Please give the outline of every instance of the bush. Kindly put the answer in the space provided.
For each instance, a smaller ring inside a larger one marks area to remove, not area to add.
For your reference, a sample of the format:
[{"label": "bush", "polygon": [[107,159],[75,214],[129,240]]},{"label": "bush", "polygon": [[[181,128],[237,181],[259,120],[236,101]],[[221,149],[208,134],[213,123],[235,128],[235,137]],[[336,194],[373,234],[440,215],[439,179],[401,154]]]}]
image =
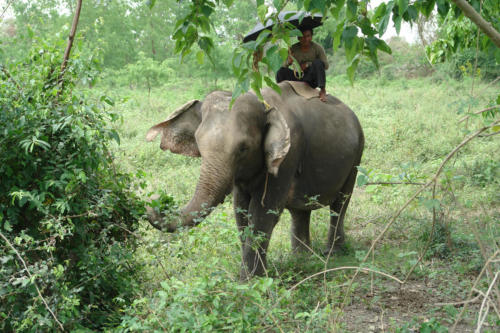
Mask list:
[{"label": "bush", "polygon": [[113,102],[104,95],[98,102],[72,92],[78,78],[87,78],[91,67],[76,54],[68,66],[62,84],[58,80],[62,46],[48,45],[38,42],[24,61],[11,65],[0,72],[0,122],[2,126],[0,133],[0,231],[19,252],[34,278],[30,279],[27,272],[10,245],[4,243],[0,249],[0,331],[42,331],[55,330],[58,326],[36,291],[35,282],[49,307],[66,329],[85,328],[95,329],[116,323],[120,317],[119,311],[133,297],[138,267],[132,256],[135,244],[129,235],[137,229],[137,220],[143,213],[143,205],[131,191],[131,177],[116,170],[109,147],[113,140],[119,141],[119,137],[108,123],[120,118],[104,106]]}]

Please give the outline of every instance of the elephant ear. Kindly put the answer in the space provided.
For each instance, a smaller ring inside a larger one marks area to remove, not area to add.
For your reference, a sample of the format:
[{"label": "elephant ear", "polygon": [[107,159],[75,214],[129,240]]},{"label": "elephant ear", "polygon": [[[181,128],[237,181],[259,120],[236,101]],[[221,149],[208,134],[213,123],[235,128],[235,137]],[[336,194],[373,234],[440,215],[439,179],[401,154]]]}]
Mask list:
[{"label": "elephant ear", "polygon": [[280,165],[288,153],[290,146],[290,131],[285,119],[279,111],[275,108],[271,108],[267,113],[267,118],[268,130],[265,138],[264,145],[266,164],[268,172],[275,176],[277,176]]},{"label": "elephant ear", "polygon": [[149,142],[155,139],[157,135],[161,132],[162,136],[160,147],[163,150],[170,150],[171,152],[188,156],[199,157],[200,155],[194,134],[201,121],[201,113],[200,109],[202,103],[198,100],[191,100],[176,110],[164,121],[155,125],[149,129],[146,135],[146,140]]}]

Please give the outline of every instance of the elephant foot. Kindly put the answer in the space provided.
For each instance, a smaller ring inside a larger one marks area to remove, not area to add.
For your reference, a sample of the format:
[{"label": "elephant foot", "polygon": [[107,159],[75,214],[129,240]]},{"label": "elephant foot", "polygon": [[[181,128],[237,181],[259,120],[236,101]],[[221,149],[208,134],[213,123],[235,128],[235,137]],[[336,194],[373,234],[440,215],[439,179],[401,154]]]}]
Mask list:
[{"label": "elephant foot", "polygon": [[327,246],[323,251],[323,255],[326,256],[330,256],[334,254],[343,254],[347,253],[347,247],[344,242],[340,243],[336,243],[333,247]]},{"label": "elephant foot", "polygon": [[301,244],[302,245],[292,246],[292,251],[293,253],[302,254],[309,254],[313,252],[313,251],[310,246],[308,246]]}]

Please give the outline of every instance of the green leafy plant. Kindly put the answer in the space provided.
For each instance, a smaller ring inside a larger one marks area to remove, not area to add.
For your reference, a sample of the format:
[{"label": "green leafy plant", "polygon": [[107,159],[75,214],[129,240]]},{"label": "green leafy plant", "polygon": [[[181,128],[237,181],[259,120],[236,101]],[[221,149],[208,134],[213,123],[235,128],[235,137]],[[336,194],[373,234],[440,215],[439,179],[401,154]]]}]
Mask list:
[{"label": "green leafy plant", "polygon": [[[61,82],[59,75],[59,68],[62,57],[60,46],[37,41],[26,58],[2,68],[0,75],[0,102],[2,106],[0,142],[0,230],[12,246],[3,245],[0,249],[0,331],[44,331],[56,329],[55,315],[66,329],[84,327],[97,328],[113,324],[119,317],[119,309],[131,299],[137,282],[136,276],[139,266],[132,256],[135,244],[132,234],[138,225],[137,221],[143,214],[143,204],[134,194],[131,176],[120,172],[115,164],[109,147],[112,141],[120,142],[118,134],[109,124],[121,118],[108,108],[114,101],[105,95],[95,100],[71,90],[88,72],[89,64],[77,56],[71,61]],[[20,263],[15,250],[24,258],[28,272]],[[42,298],[37,292],[36,284],[40,287]]]}]

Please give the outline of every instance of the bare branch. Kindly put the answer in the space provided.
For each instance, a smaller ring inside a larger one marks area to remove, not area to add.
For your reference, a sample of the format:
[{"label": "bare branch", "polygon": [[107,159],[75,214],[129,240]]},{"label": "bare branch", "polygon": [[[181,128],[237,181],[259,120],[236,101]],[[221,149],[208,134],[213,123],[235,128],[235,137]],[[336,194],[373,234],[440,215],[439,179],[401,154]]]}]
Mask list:
[{"label": "bare branch", "polygon": [[489,311],[485,310],[483,315],[483,310],[485,305],[488,301],[489,293],[490,295],[491,291],[495,285],[500,273],[500,271],[497,271],[483,299],[480,309],[478,317],[478,322],[477,327],[475,332],[479,333],[484,322],[486,318],[488,312]]},{"label": "bare branch", "polygon": [[478,13],[475,10],[467,1],[463,0],[452,0],[462,11],[464,14],[466,16],[484,32],[493,42],[496,46],[500,48],[500,33],[495,30],[491,23],[487,21]]},{"label": "bare branch", "polygon": [[5,6],[3,10],[1,16],[0,14],[0,19],[4,19],[3,18],[6,12],[10,6],[13,2],[15,0],[10,0]]},{"label": "bare branch", "polygon": [[82,0],[78,0],[77,6],[73,20],[71,29],[70,34],[68,38],[68,42],[64,55],[63,61],[61,65],[60,73],[58,78],[58,82],[62,82],[62,78],[64,74],[70,54],[74,39],[75,36],[78,23],[81,10],[82,2]]},{"label": "bare branch", "polygon": [[[496,106],[489,107],[485,109],[473,112],[472,114],[476,115],[479,114],[496,109],[496,108],[500,108],[500,105],[494,105]],[[470,115],[468,115],[462,118],[458,121],[459,123],[462,122],[470,117]]]},{"label": "bare branch", "polygon": [[458,302],[440,303],[434,303],[435,306],[447,306],[445,305],[457,306],[476,302],[480,299],[481,295],[477,295],[477,296],[471,299],[463,301]]},{"label": "bare branch", "polygon": [[[486,262],[478,276],[477,276],[472,288],[471,289],[467,298],[470,299],[476,287],[487,268],[487,267],[492,261],[496,259],[497,255],[499,255],[500,254],[500,250],[497,250]],[[467,308],[467,304],[471,302],[466,302],[465,301],[464,306],[459,314],[450,330],[450,332],[455,332],[456,328],[456,327],[461,320],[462,317]]]},{"label": "bare branch", "polygon": [[478,136],[482,138],[493,136],[499,134],[500,134],[500,131],[498,131],[493,133],[482,135]]},{"label": "bare branch", "polygon": [[403,284],[403,281],[402,281],[396,277],[393,276],[386,273],[371,269],[370,268],[354,266],[345,266],[341,267],[333,268],[318,272],[314,274],[309,276],[292,286],[288,291],[292,291],[293,290],[306,281],[317,276],[330,272],[342,270],[354,270],[375,273],[391,279],[399,283],[399,284]]},{"label": "bare branch", "polygon": [[4,233],[0,232],[0,236],[6,243],[15,253],[19,260],[21,262],[25,269],[29,277],[36,289],[38,294],[47,310],[49,311],[53,318],[59,326],[60,328],[63,332],[65,331],[63,326],[54,313],[50,308],[45,299],[42,295],[40,290],[36,282],[34,277],[31,274],[28,268],[26,263],[20,254],[15,248],[3,234]]}]

